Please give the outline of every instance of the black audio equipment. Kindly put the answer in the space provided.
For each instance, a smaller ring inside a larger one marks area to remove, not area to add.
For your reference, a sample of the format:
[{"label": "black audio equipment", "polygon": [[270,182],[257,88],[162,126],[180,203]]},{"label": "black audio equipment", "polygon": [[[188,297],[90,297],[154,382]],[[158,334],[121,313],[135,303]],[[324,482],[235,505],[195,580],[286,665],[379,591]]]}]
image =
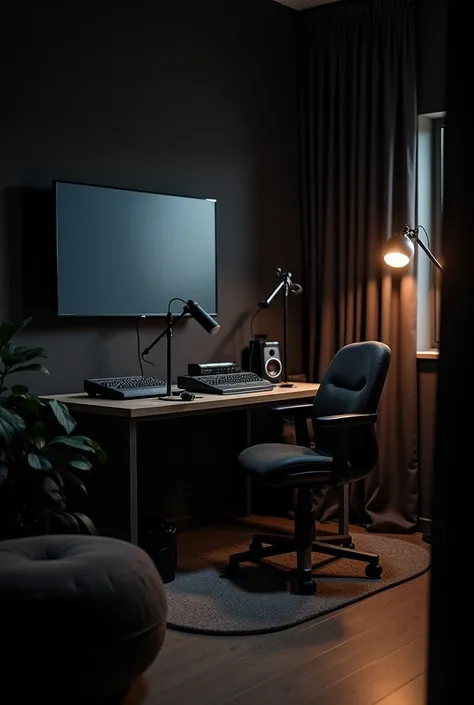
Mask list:
[{"label": "black audio equipment", "polygon": [[235,372],[220,374],[207,374],[195,376],[178,376],[177,381],[179,387],[191,392],[223,395],[270,391],[273,389],[273,384],[254,373],[246,371]]},{"label": "black audio equipment", "polygon": [[250,349],[249,358],[251,371],[274,384],[281,382],[283,374],[283,368],[280,349],[280,343],[276,341],[268,341],[267,339],[257,337],[249,343]]},{"label": "black audio equipment", "polygon": [[227,374],[241,371],[239,365],[235,362],[208,362],[204,363],[188,363],[188,376],[200,376],[216,374]]},{"label": "black audio equipment", "polygon": [[90,396],[96,396],[113,399],[132,399],[156,397],[166,394],[166,384],[163,380],[150,377],[130,376],[125,377],[86,379],[83,382],[85,392]]}]

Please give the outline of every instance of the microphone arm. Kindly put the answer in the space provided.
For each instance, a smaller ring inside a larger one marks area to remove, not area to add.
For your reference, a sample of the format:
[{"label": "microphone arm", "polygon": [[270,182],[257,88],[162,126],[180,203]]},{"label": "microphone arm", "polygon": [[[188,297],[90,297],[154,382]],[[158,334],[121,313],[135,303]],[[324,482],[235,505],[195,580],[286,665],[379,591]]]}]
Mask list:
[{"label": "microphone arm", "polygon": [[[174,297],[169,301],[166,319],[167,321],[167,328],[140,354],[143,360],[156,344],[166,336],[167,342],[167,369],[166,380],[167,392],[166,396],[172,399],[171,370],[172,363],[171,354],[172,328],[185,316],[189,314],[211,335],[219,331],[220,327],[214,319],[195,301],[191,300],[185,301],[179,297]],[[174,315],[171,311],[171,304],[175,301],[180,301],[183,305],[183,309],[180,315]]]},{"label": "microphone arm", "polygon": [[280,291],[284,289],[284,307],[283,316],[284,320],[283,343],[283,382],[282,386],[287,387],[295,386],[288,383],[287,374],[287,358],[288,336],[288,296],[290,291],[295,294],[302,294],[302,287],[292,282],[292,272],[284,272],[278,267],[276,275],[281,281],[270,295],[264,300],[259,302],[259,308],[267,308]]},{"label": "microphone arm", "polygon": [[141,354],[142,358],[148,355],[158,342],[160,342],[177,323],[188,313],[187,307],[182,313],[177,316],[173,317],[173,314],[169,313],[167,315],[167,327],[148,347],[143,350]]},{"label": "microphone arm", "polygon": [[189,307],[185,303],[181,314],[174,316],[169,309],[166,317],[167,323],[167,328],[146,348],[145,348],[141,354],[142,359],[149,354],[156,344],[166,336],[167,340],[167,390],[166,397],[172,397],[171,370],[171,349],[172,329],[185,315],[189,313]]},{"label": "microphone arm", "polygon": [[260,301],[259,303],[259,307],[261,308],[265,308],[269,306],[274,298],[276,297],[282,288],[286,286],[286,281],[282,280],[271,294],[264,301]]}]

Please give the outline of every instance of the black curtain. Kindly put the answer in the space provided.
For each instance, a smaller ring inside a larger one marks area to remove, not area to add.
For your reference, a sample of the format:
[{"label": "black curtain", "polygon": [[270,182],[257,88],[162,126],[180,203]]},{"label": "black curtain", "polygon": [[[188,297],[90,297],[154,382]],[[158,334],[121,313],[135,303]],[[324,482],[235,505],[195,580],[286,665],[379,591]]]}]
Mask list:
[{"label": "black curtain", "polygon": [[[303,243],[305,307],[305,365],[309,380],[319,380],[335,352],[346,343],[375,339],[385,342],[392,348],[392,364],[379,411],[378,434],[380,442],[380,462],[371,477],[351,490],[351,520],[365,525],[372,531],[410,532],[416,527],[418,507],[416,329],[416,282],[411,268],[402,273],[387,269],[381,253],[386,240],[406,224],[414,225],[417,114],[416,105],[415,29],[413,0],[363,0],[330,4],[303,14],[301,50]],[[330,490],[315,497],[319,519],[331,518],[335,508],[335,495]]]}]

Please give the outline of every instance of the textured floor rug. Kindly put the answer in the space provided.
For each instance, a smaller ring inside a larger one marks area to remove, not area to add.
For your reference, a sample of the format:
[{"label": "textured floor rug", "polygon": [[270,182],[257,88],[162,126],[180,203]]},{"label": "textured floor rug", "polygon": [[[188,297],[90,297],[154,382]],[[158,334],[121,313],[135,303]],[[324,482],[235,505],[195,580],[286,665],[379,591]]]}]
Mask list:
[{"label": "textured floor rug", "polygon": [[168,627],[184,631],[218,635],[257,634],[282,630],[315,618],[421,575],[430,568],[430,549],[405,540],[366,533],[354,533],[354,543],[358,549],[379,554],[383,572],[381,579],[372,580],[365,577],[365,563],[343,559],[334,559],[314,553],[315,573],[318,589],[314,596],[301,596],[289,592],[290,571],[295,568],[294,556],[290,555],[266,561],[264,566],[242,564],[239,577],[231,580],[222,576],[228,554],[246,549],[249,541],[249,527],[224,527],[208,528],[190,532],[180,538],[179,549],[180,571],[173,582],[166,585],[169,606]]}]

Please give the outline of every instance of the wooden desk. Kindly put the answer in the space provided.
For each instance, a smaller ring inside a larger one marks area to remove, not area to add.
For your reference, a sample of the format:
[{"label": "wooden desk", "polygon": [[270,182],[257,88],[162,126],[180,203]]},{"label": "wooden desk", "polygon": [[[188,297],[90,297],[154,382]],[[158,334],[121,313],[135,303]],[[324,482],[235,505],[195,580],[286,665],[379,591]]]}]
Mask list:
[{"label": "wooden desk", "polygon": [[60,395],[51,395],[47,398],[54,398],[66,404],[72,414],[77,413],[105,417],[114,417],[127,423],[127,468],[129,475],[130,526],[130,540],[134,543],[138,543],[138,473],[137,428],[139,423],[173,417],[173,418],[197,414],[216,413],[241,409],[247,413],[247,443],[251,445],[251,415],[252,408],[276,406],[285,403],[299,402],[304,403],[312,400],[319,388],[319,384],[309,383],[296,383],[293,388],[274,387],[271,391],[232,395],[203,395],[190,402],[180,401],[165,401],[157,399],[121,400],[114,400],[90,397],[84,393]]}]

